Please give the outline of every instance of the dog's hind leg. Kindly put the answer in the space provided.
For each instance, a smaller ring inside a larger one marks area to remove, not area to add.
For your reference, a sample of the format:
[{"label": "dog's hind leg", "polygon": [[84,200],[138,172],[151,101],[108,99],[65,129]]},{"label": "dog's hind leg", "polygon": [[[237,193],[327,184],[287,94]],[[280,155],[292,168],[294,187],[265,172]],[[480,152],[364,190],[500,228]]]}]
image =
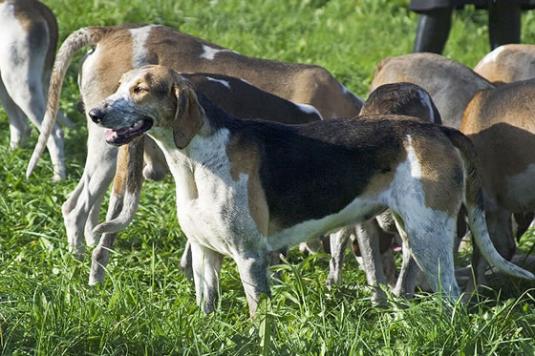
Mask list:
[{"label": "dog's hind leg", "polygon": [[10,148],[14,149],[19,147],[25,143],[30,135],[31,129],[27,123],[25,115],[9,96],[0,75],[0,100],[8,116],[10,127]]},{"label": "dog's hind leg", "polygon": [[196,302],[206,314],[216,310],[219,292],[219,275],[223,257],[224,256],[195,242],[191,242],[192,261],[193,273],[196,295]]},{"label": "dog's hind leg", "polygon": [[354,226],[347,226],[335,232],[330,235],[330,248],[331,256],[329,264],[329,275],[327,281],[327,286],[330,287],[341,282],[342,270],[344,256],[347,243],[351,234],[354,230]]},{"label": "dog's hind leg", "polygon": [[371,219],[356,226],[356,235],[359,248],[363,263],[364,270],[366,274],[368,285],[373,288],[372,303],[375,305],[380,305],[384,304],[386,300],[386,296],[380,286],[387,286],[387,281],[384,272],[379,242],[380,234],[379,227],[375,219]]},{"label": "dog's hind leg", "polygon": [[[42,84],[44,60],[48,42],[46,38],[37,37],[35,38],[22,38],[11,43],[11,47],[8,55],[0,56],[0,68],[9,68],[9,70],[2,70],[2,80],[8,94],[16,105],[22,110],[28,119],[40,130],[45,111],[45,92]],[[64,161],[63,140],[63,132],[59,126],[55,124],[51,136],[47,142],[47,147],[50,155],[54,170],[53,181],[63,180],[66,176],[66,169]],[[30,51],[30,44],[42,39],[41,47]],[[46,35],[46,31],[41,34],[36,31],[32,31],[32,35],[40,36]]]},{"label": "dog's hind leg", "polygon": [[[403,249],[408,250],[419,268],[423,271],[430,286],[435,292],[442,291],[449,299],[454,300],[458,298],[460,293],[454,272],[453,251],[454,241],[456,233],[456,216],[446,216],[447,214],[443,212],[429,211],[430,209],[426,212],[422,212],[412,211],[410,216],[405,216],[400,222],[401,229],[407,232],[399,235],[403,238]],[[410,267],[410,262],[407,268],[409,272],[414,272],[414,267]],[[414,286],[408,286],[412,289]]]},{"label": "dog's hind leg", "polygon": [[402,263],[399,275],[392,293],[398,296],[403,296],[409,298],[414,295],[416,283],[416,278],[419,270],[415,260],[412,258],[407,235],[401,219],[393,214],[396,224],[398,232],[402,241]]}]

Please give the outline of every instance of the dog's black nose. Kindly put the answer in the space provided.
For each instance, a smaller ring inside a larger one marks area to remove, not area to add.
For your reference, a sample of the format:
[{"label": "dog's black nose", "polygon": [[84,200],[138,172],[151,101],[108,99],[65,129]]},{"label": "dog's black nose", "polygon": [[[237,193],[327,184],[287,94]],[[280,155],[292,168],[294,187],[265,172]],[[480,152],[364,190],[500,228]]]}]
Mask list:
[{"label": "dog's black nose", "polygon": [[104,115],[104,111],[97,108],[94,108],[90,110],[88,114],[94,123],[99,124],[103,121]]}]

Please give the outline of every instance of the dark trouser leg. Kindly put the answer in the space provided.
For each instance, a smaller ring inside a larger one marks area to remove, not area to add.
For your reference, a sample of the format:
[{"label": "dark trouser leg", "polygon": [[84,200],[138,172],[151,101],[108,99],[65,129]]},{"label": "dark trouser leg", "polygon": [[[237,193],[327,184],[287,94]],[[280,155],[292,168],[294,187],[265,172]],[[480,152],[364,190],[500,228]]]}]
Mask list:
[{"label": "dark trouser leg", "polygon": [[520,43],[521,31],[521,11],[520,6],[517,2],[508,0],[498,0],[489,4],[489,38],[491,50],[502,45],[512,43]]},{"label": "dark trouser leg", "polygon": [[413,52],[431,52],[440,54],[443,50],[449,35],[449,33],[451,26],[451,17],[453,9],[448,7],[446,8],[438,8],[421,14],[418,23],[414,45]]}]

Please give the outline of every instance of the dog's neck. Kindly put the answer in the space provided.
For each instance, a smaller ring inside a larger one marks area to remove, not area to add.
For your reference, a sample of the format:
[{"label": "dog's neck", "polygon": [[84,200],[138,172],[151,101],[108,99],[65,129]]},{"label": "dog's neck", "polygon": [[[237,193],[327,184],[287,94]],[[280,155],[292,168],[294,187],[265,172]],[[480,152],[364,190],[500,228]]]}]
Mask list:
[{"label": "dog's neck", "polygon": [[239,124],[239,120],[230,116],[214,104],[204,97],[200,96],[199,101],[204,110],[203,121],[200,129],[185,148],[181,149],[175,146],[172,128],[153,127],[148,134],[153,138],[164,153],[165,157],[175,181],[177,185],[177,194],[187,198],[194,198],[196,192],[190,186],[194,186],[193,177],[195,166],[200,165],[204,167],[219,166],[218,162],[226,160],[226,147],[230,137],[231,129]]}]

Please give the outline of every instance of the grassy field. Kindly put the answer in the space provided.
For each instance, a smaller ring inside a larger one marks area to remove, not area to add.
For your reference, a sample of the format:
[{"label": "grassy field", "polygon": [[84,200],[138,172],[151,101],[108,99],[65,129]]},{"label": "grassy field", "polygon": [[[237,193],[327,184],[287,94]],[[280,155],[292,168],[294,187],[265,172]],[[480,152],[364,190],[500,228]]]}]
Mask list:
[{"label": "grassy field", "polygon": [[[467,310],[462,304],[446,310],[438,297],[419,298],[413,301],[393,300],[386,309],[372,309],[363,274],[349,258],[344,271],[344,285],[330,291],[325,288],[328,260],[325,254],[304,258],[297,253],[290,255],[294,263],[274,268],[281,272],[282,283],[273,287],[273,299],[264,303],[256,320],[249,320],[245,299],[235,266],[227,260],[222,271],[221,283],[222,293],[219,311],[207,317],[195,305],[192,285],[180,272],[178,266],[185,239],[176,222],[172,181],[146,184],[139,212],[131,227],[119,238],[105,284],[95,288],[88,287],[89,253],[82,262],[68,254],[60,206],[79,178],[84,164],[86,131],[83,117],[75,111],[77,64],[71,68],[62,97],[62,107],[80,126],[66,131],[66,149],[70,178],[64,183],[52,185],[49,159],[45,158],[29,182],[22,178],[32,147],[9,151],[7,115],[0,110],[0,207],[0,353],[5,354],[33,354],[48,355],[71,354],[218,354],[254,355],[357,354],[392,355],[442,354],[519,354],[533,355],[535,351],[535,293],[486,300]],[[417,18],[406,9],[407,0],[236,0],[220,1],[122,0],[116,1],[46,0],[58,17],[62,38],[81,26],[126,23],[157,23],[169,25],[245,54],[281,60],[316,63],[326,67],[350,89],[364,97],[376,63],[385,56],[410,52]],[[445,54],[472,67],[487,52],[486,14],[468,9],[455,16],[454,26]],[[524,16],[524,42],[535,43],[535,30],[532,13]],[[531,233],[524,241],[523,248],[529,248],[535,239]]]}]

